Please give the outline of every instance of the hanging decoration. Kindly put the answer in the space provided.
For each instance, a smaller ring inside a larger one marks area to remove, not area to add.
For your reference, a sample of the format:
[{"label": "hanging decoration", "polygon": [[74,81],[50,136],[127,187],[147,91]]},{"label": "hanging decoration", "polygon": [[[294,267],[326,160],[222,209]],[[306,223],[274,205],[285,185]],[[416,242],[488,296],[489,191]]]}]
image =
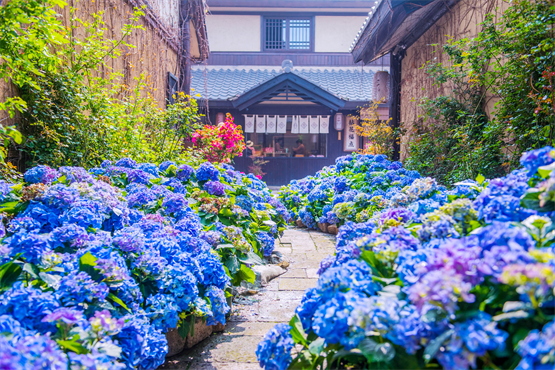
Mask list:
[{"label": "hanging decoration", "polygon": [[297,116],[293,116],[292,127],[291,133],[294,134],[298,134],[299,132],[299,117]]},{"label": "hanging decoration", "polygon": [[266,132],[269,133],[276,133],[276,124],[277,116],[273,115],[269,115],[265,117],[267,117],[266,124]]},{"label": "hanging decoration", "polygon": [[265,133],[266,131],[266,116],[264,115],[256,115],[256,132],[259,133]]},{"label": "hanging decoration", "polygon": [[277,130],[276,128],[277,133],[286,133],[287,131],[287,117],[289,116],[277,116]]},{"label": "hanging decoration", "polygon": [[309,116],[299,116],[299,133],[303,134],[308,133],[309,133]]},{"label": "hanging decoration", "polygon": [[244,131],[246,133],[254,133],[255,131],[255,116],[253,115],[244,115],[245,122]]},{"label": "hanging decoration", "polygon": [[310,133],[313,134],[318,134],[319,132],[319,116],[310,116],[309,120],[310,126]]},{"label": "hanging decoration", "polygon": [[320,133],[323,134],[328,134],[329,132],[329,122],[330,116],[326,116],[328,115],[324,116],[320,116]]}]

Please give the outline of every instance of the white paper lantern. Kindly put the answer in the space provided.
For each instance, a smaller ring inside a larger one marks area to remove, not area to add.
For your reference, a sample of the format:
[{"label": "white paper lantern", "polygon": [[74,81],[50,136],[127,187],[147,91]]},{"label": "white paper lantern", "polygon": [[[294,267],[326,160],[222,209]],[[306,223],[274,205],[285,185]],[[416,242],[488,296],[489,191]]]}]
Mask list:
[{"label": "white paper lantern", "polygon": [[342,131],[344,128],[344,116],[342,113],[338,113],[335,115],[334,126],[335,130],[338,131]]}]

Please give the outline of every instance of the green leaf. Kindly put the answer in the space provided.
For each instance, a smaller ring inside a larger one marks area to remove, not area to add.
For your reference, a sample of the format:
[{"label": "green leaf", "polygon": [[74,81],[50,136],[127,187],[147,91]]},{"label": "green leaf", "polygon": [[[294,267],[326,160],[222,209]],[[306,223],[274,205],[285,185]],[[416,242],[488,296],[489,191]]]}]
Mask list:
[{"label": "green leaf", "polygon": [[184,339],[188,336],[190,329],[190,322],[186,319],[188,318],[183,318],[185,319],[180,320],[177,330],[179,335]]},{"label": "green leaf", "polygon": [[92,279],[98,282],[102,280],[102,277],[98,270],[95,268],[97,264],[97,258],[93,256],[90,252],[85,253],[79,260],[79,270],[85,272],[90,275]]},{"label": "green leaf", "polygon": [[241,254],[237,255],[237,258],[243,263],[253,265],[263,265],[264,263],[262,259],[257,254],[252,251],[250,251],[246,254]]},{"label": "green leaf", "polygon": [[38,275],[40,271],[38,267],[32,264],[26,263],[25,263],[23,267],[23,271],[27,272],[29,275],[35,279],[39,279],[39,275]]},{"label": "green leaf", "polygon": [[514,319],[523,319],[527,318],[531,316],[531,313],[527,311],[521,310],[516,310],[518,311],[514,311],[497,315],[493,317],[493,321],[502,321]]},{"label": "green leaf", "polygon": [[250,268],[243,264],[241,264],[240,271],[242,279],[250,283],[254,284],[256,279],[256,276],[254,272]]},{"label": "green leaf", "polygon": [[365,355],[369,362],[388,362],[392,360],[395,356],[395,348],[388,342],[382,343],[378,343],[370,338],[366,338],[361,341],[357,348]]},{"label": "green leaf", "polygon": [[314,355],[317,356],[319,356],[323,350],[324,348],[325,343],[325,339],[323,338],[318,338],[318,339],[311,343],[310,342],[309,348],[309,352]]},{"label": "green leaf", "polygon": [[48,286],[55,289],[55,290],[58,289],[61,278],[61,276],[60,275],[56,275],[50,274],[44,272],[40,272],[39,275],[40,279],[45,282]]},{"label": "green leaf", "polygon": [[291,330],[290,332],[294,341],[305,346],[307,346],[307,339],[306,341],[307,336],[303,328],[302,323],[298,314],[295,314],[289,323]]},{"label": "green leaf", "polygon": [[231,249],[235,248],[232,244],[226,243],[228,244],[221,244],[217,245],[216,250],[225,248]]},{"label": "green leaf", "polygon": [[79,343],[74,341],[60,340],[56,340],[59,346],[69,351],[79,354],[85,354],[89,353],[89,350],[85,347]]},{"label": "green leaf", "polygon": [[224,260],[224,264],[228,269],[231,275],[235,275],[240,269],[240,264],[235,255],[230,255],[229,257]]},{"label": "green leaf", "polygon": [[430,342],[426,347],[424,351],[424,356],[423,356],[426,364],[430,362],[435,356],[437,352],[438,352],[444,341],[448,339],[454,332],[454,331],[455,330],[451,329],[445,332]]},{"label": "green leaf", "polygon": [[513,311],[518,310],[529,309],[533,309],[533,305],[531,303],[519,301],[508,301],[504,303],[503,310],[504,313]]},{"label": "green leaf", "polygon": [[219,213],[221,216],[228,217],[233,217],[233,214],[231,210],[227,208],[222,208]]},{"label": "green leaf", "polygon": [[22,269],[22,267],[12,261],[4,264],[0,267],[0,291],[4,291],[10,288],[20,276]]},{"label": "green leaf", "polygon": [[476,182],[478,182],[478,184],[482,185],[486,179],[483,175],[479,174],[476,178]]},{"label": "green leaf", "polygon": [[109,293],[107,298],[113,302],[118,304],[119,305],[129,312],[131,312],[131,311],[125,303],[118,297],[112,293]]}]

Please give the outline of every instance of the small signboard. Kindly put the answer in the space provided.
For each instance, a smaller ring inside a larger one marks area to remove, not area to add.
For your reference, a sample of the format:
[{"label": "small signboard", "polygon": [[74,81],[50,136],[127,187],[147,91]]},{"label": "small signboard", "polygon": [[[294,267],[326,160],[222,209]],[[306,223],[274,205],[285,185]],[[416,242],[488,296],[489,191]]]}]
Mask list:
[{"label": "small signboard", "polygon": [[344,131],[344,137],[345,135],[344,144],[344,151],[349,152],[353,152],[359,150],[359,137],[356,132],[355,128],[358,122],[358,120],[356,117],[348,116],[346,120],[346,125]]}]

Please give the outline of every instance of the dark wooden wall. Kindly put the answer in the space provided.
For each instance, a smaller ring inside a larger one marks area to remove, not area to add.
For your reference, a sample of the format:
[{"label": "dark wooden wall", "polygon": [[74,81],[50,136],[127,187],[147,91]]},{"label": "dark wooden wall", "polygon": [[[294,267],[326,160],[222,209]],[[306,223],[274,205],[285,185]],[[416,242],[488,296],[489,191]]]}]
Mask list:
[{"label": "dark wooden wall", "polygon": [[[244,127],[244,114],[291,115],[331,115],[330,120],[330,131],[328,135],[327,146],[327,157],[323,158],[311,157],[298,158],[290,157],[263,157],[270,162],[261,168],[267,174],[261,179],[271,186],[279,186],[288,184],[292,179],[300,179],[309,175],[313,175],[324,166],[334,164],[337,157],[349,154],[343,151],[343,142],[344,136],[342,132],[342,141],[338,141],[338,133],[333,126],[333,118],[336,112],[332,112],[329,108],[321,106],[272,106],[268,105],[264,106],[256,105],[244,111],[240,111],[232,109],[211,109],[209,114],[211,122],[216,122],[216,114],[220,112],[225,113],[230,112],[234,118],[235,123]],[[252,160],[247,157],[239,157],[234,160],[234,165],[237,170],[248,173],[248,167],[252,164]],[[350,114],[357,115],[356,110],[347,110],[345,111],[339,110],[345,117]]]}]

